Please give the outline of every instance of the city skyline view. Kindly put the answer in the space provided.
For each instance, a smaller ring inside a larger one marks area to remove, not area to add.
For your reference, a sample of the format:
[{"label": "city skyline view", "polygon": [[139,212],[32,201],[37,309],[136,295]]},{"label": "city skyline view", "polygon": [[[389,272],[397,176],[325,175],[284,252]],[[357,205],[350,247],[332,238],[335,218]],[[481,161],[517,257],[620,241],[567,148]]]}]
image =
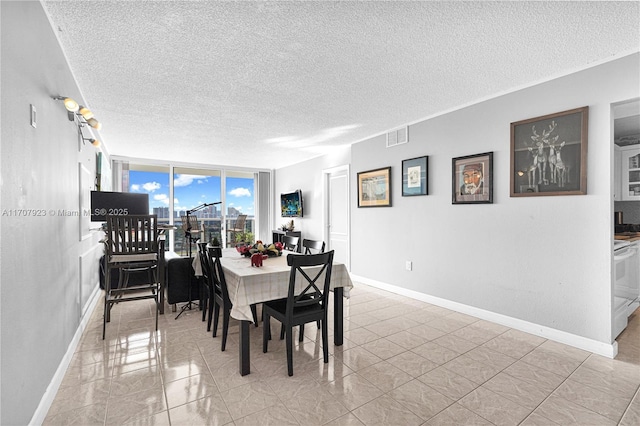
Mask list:
[{"label": "city skyline view", "polygon": [[[221,192],[221,177],[189,174],[174,174],[174,217],[178,217],[187,211],[204,204],[216,203],[222,201]],[[209,216],[214,211],[219,214],[224,209],[228,216],[233,216],[236,211],[240,214],[254,215],[254,178],[226,177],[226,184],[225,205],[221,204],[207,207],[195,213],[196,217],[201,215],[196,213],[207,212]],[[149,197],[149,205],[150,213],[153,213],[154,209],[169,208],[169,173],[130,170],[128,188],[131,193],[147,193]]]}]

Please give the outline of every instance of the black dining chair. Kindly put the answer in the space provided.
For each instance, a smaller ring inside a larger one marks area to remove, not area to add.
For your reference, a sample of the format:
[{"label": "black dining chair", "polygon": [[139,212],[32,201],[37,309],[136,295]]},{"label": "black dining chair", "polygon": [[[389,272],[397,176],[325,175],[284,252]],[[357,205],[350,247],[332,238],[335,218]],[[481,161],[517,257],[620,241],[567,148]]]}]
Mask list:
[{"label": "black dining chair", "polygon": [[325,241],[312,240],[308,239],[303,239],[302,247],[303,249],[303,253],[307,255],[316,253],[324,253],[325,249]]},{"label": "black dining chair", "polygon": [[282,242],[284,249],[290,251],[294,251],[294,252],[298,251],[299,237],[295,236],[292,236],[286,235],[282,237]]},{"label": "black dining chair", "polygon": [[213,281],[211,275],[211,266],[208,259],[207,248],[207,242],[197,242],[199,260],[202,271],[202,276],[201,278],[204,285],[205,295],[201,300],[202,316],[202,321],[205,321],[205,316],[207,321],[207,331],[211,331],[211,326],[213,314],[213,309],[215,302],[214,294],[216,290],[213,285]]},{"label": "black dining chair", "polygon": [[[288,297],[263,303],[263,353],[267,353],[270,336],[270,318],[273,317],[284,325],[285,331],[288,375],[293,376],[293,327],[311,322],[321,321],[323,354],[324,363],[328,363],[328,300],[334,251],[333,250],[326,253],[309,255],[287,255],[287,262],[291,269],[289,278]],[[296,281],[302,282],[302,290],[296,293]],[[302,340],[302,333],[299,339]]]},{"label": "black dining chair", "polygon": [[[220,259],[222,255],[222,251],[220,247],[207,247],[207,260],[209,264],[210,278],[210,284],[212,289],[213,301],[213,337],[217,337],[217,328],[219,320],[220,311],[222,311],[223,318],[222,331],[222,341],[221,350],[225,352],[232,304],[230,299],[224,272]],[[257,310],[256,305],[252,303],[251,308],[255,326],[258,327]]]}]

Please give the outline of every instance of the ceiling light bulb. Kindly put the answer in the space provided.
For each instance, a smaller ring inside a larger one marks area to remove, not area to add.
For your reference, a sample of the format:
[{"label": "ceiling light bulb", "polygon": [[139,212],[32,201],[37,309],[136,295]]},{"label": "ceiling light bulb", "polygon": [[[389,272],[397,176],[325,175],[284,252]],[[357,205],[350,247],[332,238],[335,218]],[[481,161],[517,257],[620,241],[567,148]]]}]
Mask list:
[{"label": "ceiling light bulb", "polygon": [[87,124],[88,124],[93,128],[97,130],[100,130],[102,126],[100,122],[94,118],[91,118],[87,120]]},{"label": "ceiling light bulb", "polygon": [[99,147],[101,143],[100,142],[99,140],[95,139],[90,139],[91,144],[95,147]]},{"label": "ceiling light bulb", "polygon": [[73,112],[77,112],[79,108],[79,106],[77,102],[71,98],[63,98],[63,102],[67,110]]},{"label": "ceiling light bulb", "polygon": [[93,112],[86,107],[82,106],[79,109],[79,113],[82,115],[85,120],[88,120],[94,117],[94,116]]}]

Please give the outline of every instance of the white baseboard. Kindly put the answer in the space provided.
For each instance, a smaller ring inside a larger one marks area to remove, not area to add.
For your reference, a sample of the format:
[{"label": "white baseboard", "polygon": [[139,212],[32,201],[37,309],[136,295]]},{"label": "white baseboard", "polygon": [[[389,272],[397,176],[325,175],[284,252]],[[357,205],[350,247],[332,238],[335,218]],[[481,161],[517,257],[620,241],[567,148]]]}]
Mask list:
[{"label": "white baseboard", "polygon": [[351,274],[352,281],[362,282],[367,285],[445,308],[509,327],[518,330],[584,350],[609,358],[614,358],[618,352],[618,346],[616,341],[611,344],[604,343],[566,332],[515,318],[456,302],[422,293],[359,276]]},{"label": "white baseboard", "polygon": [[84,314],[71,342],[43,396],[29,424],[30,425],[42,425],[49,410],[57,393],[79,343],[83,333],[86,328],[90,318],[99,300],[101,291],[99,285],[96,284],[95,288],[86,305],[86,309],[83,310]]}]

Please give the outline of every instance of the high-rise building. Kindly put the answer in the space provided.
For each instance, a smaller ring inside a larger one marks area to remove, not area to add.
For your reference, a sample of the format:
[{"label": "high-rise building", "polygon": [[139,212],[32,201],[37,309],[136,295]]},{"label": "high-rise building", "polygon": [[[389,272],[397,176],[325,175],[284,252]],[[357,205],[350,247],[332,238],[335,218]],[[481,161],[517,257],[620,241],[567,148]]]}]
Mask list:
[{"label": "high-rise building", "polygon": [[170,218],[169,213],[169,208],[167,207],[154,207],[153,210],[153,214],[157,215],[158,220],[159,219],[166,219]]}]

